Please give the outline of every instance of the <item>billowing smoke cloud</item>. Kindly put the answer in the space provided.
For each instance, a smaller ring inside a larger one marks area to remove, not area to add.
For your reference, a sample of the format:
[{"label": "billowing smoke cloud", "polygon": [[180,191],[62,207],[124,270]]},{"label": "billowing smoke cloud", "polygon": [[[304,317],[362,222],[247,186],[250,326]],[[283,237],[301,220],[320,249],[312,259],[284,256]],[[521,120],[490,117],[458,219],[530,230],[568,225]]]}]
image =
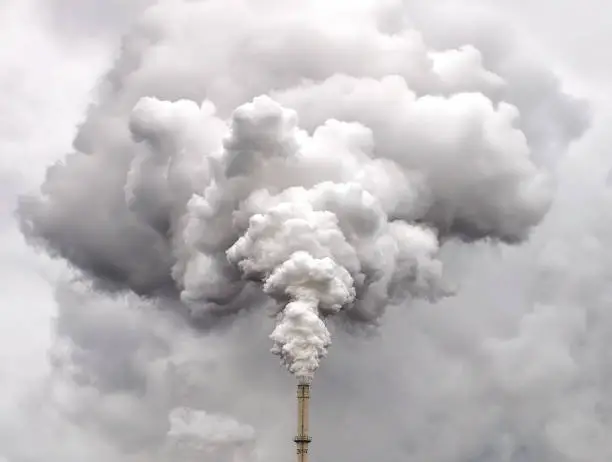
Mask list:
[{"label": "billowing smoke cloud", "polygon": [[[511,315],[481,308],[483,294],[468,286],[456,306],[447,295],[470,274],[461,252],[496,268],[485,250],[490,243],[523,243],[549,210],[554,186],[548,169],[587,125],[583,105],[562,92],[551,74],[500,43],[463,33],[461,27],[431,28],[422,20],[423,35],[407,25],[412,19],[398,2],[205,1],[164,1],[146,11],[125,39],[121,55],[99,89],[98,103],[91,108],[67,159],[50,168],[40,196],[23,199],[19,210],[27,238],[69,262],[92,281],[96,291],[114,293],[111,298],[60,291],[59,334],[67,342],[65,354],[56,353],[54,366],[78,385],[68,409],[59,406],[71,422],[102,436],[125,452],[154,451],[173,438],[168,415],[183,405],[208,411],[202,421],[226,414],[255,427],[262,460],[281,460],[287,453],[275,443],[292,424],[278,376],[259,355],[272,329],[273,350],[300,380],[309,380],[330,343],[333,319],[352,326],[377,324],[386,313],[382,339],[361,343],[340,334],[336,352],[321,372],[317,398],[331,410],[354,399],[364,406],[338,419],[321,407],[321,422],[332,421],[317,441],[326,452],[340,444],[331,431],[338,424],[354,439],[369,436],[363,415],[378,421],[386,431],[358,453],[342,453],[344,457],[369,459],[385,451],[390,460],[475,461],[497,456],[513,461],[544,459],[555,452],[532,435],[549,414],[514,405],[520,390],[533,386],[535,399],[556,399],[545,394],[543,383],[556,384],[573,372],[561,353],[553,371],[537,374],[538,365],[555,356],[549,352],[569,335],[562,322],[532,359],[536,373],[512,382],[551,311],[543,308],[520,326],[521,341],[503,341],[511,328],[484,332],[489,318]],[[241,424],[218,417],[227,446],[250,446],[252,436]],[[376,388],[377,397],[410,395],[411,411],[393,410],[362,398],[366,388]],[[269,307],[274,299],[275,328],[253,314]],[[416,373],[382,370],[385,362],[415,366]],[[426,311],[418,299],[442,302]],[[203,430],[205,451],[216,437]],[[483,410],[466,426],[471,408]],[[265,398],[267,418],[261,418],[260,402]],[[555,430],[559,436],[569,428],[559,424]],[[413,309],[386,310],[391,304]]]},{"label": "billowing smoke cloud", "polygon": [[[551,199],[551,184],[546,174],[533,163],[527,137],[516,126],[521,111],[509,101],[497,101],[501,89],[512,82],[484,69],[478,51],[471,47],[431,52],[413,30],[390,35],[379,30],[373,5],[362,5],[349,14],[341,7],[325,12],[338,21],[330,30],[314,4],[311,17],[279,5],[247,5],[241,1],[222,8],[215,1],[177,6],[162,4],[150,10],[134,38],[154,27],[170,34],[168,43],[133,50],[130,42],[109,83],[114,83],[81,130],[75,146],[81,150],[50,170],[42,198],[24,201],[21,210],[25,232],[96,279],[149,296],[175,294],[199,316],[224,315],[246,307],[239,295],[254,288],[243,280],[261,281],[264,292],[280,301],[273,349],[299,378],[311,377],[331,340],[322,318],[344,310],[350,318],[376,322],[387,304],[408,297],[427,297],[433,300],[446,293],[437,256],[441,238],[490,239],[521,242],[546,213]],[[177,16],[196,15],[199,29],[193,39],[223,43],[223,49],[199,56],[200,68],[153,64],[175,44],[182,55],[191,51],[184,43],[173,44],[168,21],[156,21],[169,7]],[[308,41],[326,45],[311,49],[303,63],[291,63],[309,31]],[[211,21],[229,23],[221,30],[201,33]],[[137,58],[139,69],[123,69],[123,61]],[[239,103],[226,122],[222,114]],[[244,71],[232,69],[239,61]],[[177,67],[176,75],[163,75]]]}]

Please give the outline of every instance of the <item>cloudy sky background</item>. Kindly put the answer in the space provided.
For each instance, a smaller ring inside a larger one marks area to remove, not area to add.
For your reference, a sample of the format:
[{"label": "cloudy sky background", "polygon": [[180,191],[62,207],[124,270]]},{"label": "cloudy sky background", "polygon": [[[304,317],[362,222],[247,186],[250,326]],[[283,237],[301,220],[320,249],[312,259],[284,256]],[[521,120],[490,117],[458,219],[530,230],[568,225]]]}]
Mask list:
[{"label": "cloudy sky background", "polygon": [[[559,183],[553,208],[529,242],[518,248],[448,246],[444,253],[449,270],[463,286],[460,295],[433,308],[419,303],[409,315],[390,312],[379,338],[367,340],[339,334],[313,394],[313,459],[372,459],[447,462],[609,461],[612,456],[612,399],[608,395],[612,379],[612,297],[607,287],[612,273],[612,255],[609,250],[612,216],[609,184],[612,108],[612,68],[604,53],[612,38],[606,19],[606,1],[592,1],[587,9],[572,1],[429,1],[411,3],[411,17],[430,45],[443,47],[458,37],[516,33],[515,47],[558,74],[564,89],[589,100],[592,116],[590,128],[555,165]],[[293,458],[293,382],[268,354],[267,319],[239,320],[232,330],[201,339],[176,321],[148,315],[150,310],[126,310],[141,302],[129,297],[113,299],[80,294],[77,289],[62,289],[67,267],[26,246],[13,215],[18,195],[38,189],[48,165],[68,153],[77,129],[96,93],[92,91],[117,56],[120,37],[149,1],[6,0],[0,4],[0,121],[0,342],[0,456],[11,462],[50,460],[143,460],[162,456],[155,436],[165,432],[167,407],[188,405],[237,419],[227,431],[230,446],[251,438],[249,424],[256,433],[259,460]],[[56,380],[61,361],[95,363],[99,370],[130,371],[142,352],[153,352],[142,391],[132,383],[124,395],[117,383],[76,386]],[[66,352],[71,347],[56,339],[56,332],[85,336],[86,353],[76,359]],[[180,366],[175,390],[169,393],[165,366],[154,361],[171,355]],[[127,351],[131,365],[103,362],[109,351],[117,357]],[[261,329],[246,329],[246,323],[260,323]],[[317,392],[327,405],[317,408]],[[113,338],[115,352],[102,339]],[[62,302],[65,315],[55,319]]]}]

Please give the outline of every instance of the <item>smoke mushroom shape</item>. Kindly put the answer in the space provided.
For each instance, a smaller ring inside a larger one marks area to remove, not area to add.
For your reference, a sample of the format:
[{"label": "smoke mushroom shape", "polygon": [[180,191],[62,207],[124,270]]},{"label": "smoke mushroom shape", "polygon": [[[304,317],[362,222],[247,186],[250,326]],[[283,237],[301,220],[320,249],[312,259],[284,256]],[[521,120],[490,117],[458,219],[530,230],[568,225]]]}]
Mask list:
[{"label": "smoke mushroom shape", "polygon": [[[357,313],[367,320],[375,319],[400,289],[411,296],[426,296],[433,299],[448,292],[441,280],[441,263],[435,258],[439,245],[434,227],[388,218],[395,204],[402,203],[403,209],[416,214],[419,206],[406,202],[405,188],[412,189],[415,202],[422,201],[418,194],[419,184],[412,186],[410,173],[393,161],[372,158],[373,137],[371,130],[358,123],[343,123],[332,119],[315,129],[312,136],[297,127],[297,113],[262,95],[239,107],[234,113],[224,138],[215,142],[223,147],[211,151],[208,184],[200,195],[196,193],[188,200],[186,216],[174,211],[172,204],[181,203],[180,197],[172,197],[170,185],[155,186],[156,177],[145,170],[165,148],[172,162],[182,163],[181,132],[183,125],[197,127],[197,121],[185,123],[188,118],[201,116],[194,105],[183,101],[174,104],[146,98],[136,105],[131,122],[132,133],[157,148],[145,150],[132,166],[126,191],[129,204],[136,213],[152,197],[163,197],[156,202],[170,208],[164,215],[180,217],[185,223],[178,240],[180,246],[188,242],[173,271],[186,303],[192,298],[189,281],[203,281],[202,268],[222,268],[221,274],[231,273],[228,263],[237,266],[247,280],[262,281],[263,291],[281,302],[273,335],[273,351],[300,381],[309,381],[330,344],[330,335],[322,318],[345,309],[350,316],[351,306],[359,293]],[[230,224],[232,232],[211,236],[207,228],[217,223]],[[202,109],[212,115],[213,105],[208,101]],[[221,286],[241,286],[238,281],[228,281]],[[228,238],[239,235],[228,249]],[[333,165],[323,170],[322,161]],[[210,290],[199,291],[210,298]],[[382,194],[387,204],[378,199]]]},{"label": "smoke mushroom shape", "polygon": [[[451,292],[443,278],[438,252],[443,242],[456,237],[467,241],[490,239],[514,243],[524,240],[547,212],[552,195],[548,176],[532,161],[529,141],[519,127],[521,108],[503,100],[505,78],[484,69],[477,50],[471,47],[445,52],[427,50],[418,34],[409,31],[391,35],[381,31],[375,14],[363,14],[361,3],[349,14],[340,7],[336,23],[355,30],[355,34],[328,34],[301,20],[300,8],[292,13],[280,4],[276,15],[234,0],[234,9],[214,1],[181,3],[174,12],[173,21],[198,21],[177,36],[162,18],[171,1],[149,9],[109,79],[110,84],[80,130],[74,145],[78,151],[50,169],[41,198],[24,198],[20,208],[23,231],[30,240],[69,260],[105,290],[131,290],[145,297],[178,297],[195,325],[207,324],[248,307],[261,291],[278,301],[277,322],[272,334],[273,350],[298,379],[309,381],[331,342],[324,318],[334,314],[349,322],[376,323],[388,305],[415,297],[434,300]],[[192,60],[168,66],[166,60],[183,60],[184,54],[167,55],[168,49],[191,46],[180,40],[193,34],[200,41],[208,32],[218,34],[213,43],[226,43],[222,59],[210,49],[196,51],[211,54],[205,72],[193,68]],[[286,59],[308,31],[313,44],[332,43],[312,51],[312,57],[298,66]],[[263,36],[248,47],[241,46],[257,33]],[[246,67],[239,73],[232,71],[237,62]],[[214,22],[234,25],[221,31]],[[243,21],[251,14],[258,20]]]},{"label": "smoke mushroom shape", "polygon": [[[229,262],[238,267],[246,279],[262,282],[263,291],[280,302],[276,328],[271,337],[274,343],[273,351],[300,381],[310,380],[330,342],[330,335],[322,318],[348,307],[355,299],[357,291],[366,295],[370,289],[379,292],[380,301],[386,303],[395,286],[402,285],[414,294],[429,293],[432,297],[439,293],[440,263],[434,259],[438,245],[434,231],[399,221],[390,224],[379,200],[363,185],[365,167],[383,184],[391,181],[364,149],[372,144],[371,132],[363,126],[332,121],[316,130],[312,137],[297,128],[297,116],[295,111],[285,109],[268,97],[261,96],[235,110],[220,155],[211,154],[225,167],[217,178],[213,178],[202,195],[195,195],[188,201],[184,243],[192,235],[197,240],[186,253],[186,261],[176,264],[186,269],[174,273],[183,275],[183,300],[190,300],[188,281],[201,280],[201,260],[214,261],[213,266],[221,267]],[[194,107],[183,101],[169,106],[167,102],[145,98],[135,108],[131,121],[132,133],[145,138],[148,128],[164,126],[164,109],[171,112]],[[342,182],[332,182],[333,175],[319,174],[304,181],[297,175],[314,172],[311,163],[318,161],[321,153],[338,150],[358,167]],[[218,222],[231,223],[239,238],[223,253],[224,245],[203,246],[200,239],[208,235],[207,227]],[[139,191],[150,191],[139,179],[150,181],[151,177],[141,172],[151,162],[144,160],[134,165],[127,194],[132,207],[138,210]],[[392,271],[382,268],[376,260],[391,265]],[[237,209],[227,206],[228,198],[239,205]],[[291,185],[300,184],[314,184],[310,187]],[[277,174],[280,180],[271,180]]]}]

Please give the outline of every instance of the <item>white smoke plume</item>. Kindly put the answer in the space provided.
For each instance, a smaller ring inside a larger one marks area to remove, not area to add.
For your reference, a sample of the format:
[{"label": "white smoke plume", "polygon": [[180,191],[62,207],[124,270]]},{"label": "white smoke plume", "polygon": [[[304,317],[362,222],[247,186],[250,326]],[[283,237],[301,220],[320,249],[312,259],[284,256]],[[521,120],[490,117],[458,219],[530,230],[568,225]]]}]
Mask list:
[{"label": "white smoke plume", "polygon": [[[480,22],[454,23],[429,3],[239,0],[178,1],[161,1],[140,15],[77,134],[73,152],[50,169],[40,193],[22,200],[19,211],[23,230],[32,243],[65,260],[92,282],[93,290],[59,289],[58,342],[53,353],[54,380],[39,400],[52,416],[36,424],[47,448],[54,440],[43,422],[63,421],[62,434],[96,441],[100,460],[151,460],[163,447],[174,460],[169,417],[178,406],[206,410],[205,417],[227,415],[256,429],[258,453],[248,459],[285,460],[289,450],[277,442],[292,433],[293,415],[287,411],[291,391],[264,358],[270,330],[274,350],[299,380],[310,380],[335,333],[335,350],[319,373],[316,450],[332,458],[367,460],[385,454],[387,460],[546,462],[585,461],[585,441],[606,426],[591,429],[583,424],[600,398],[599,388],[572,399],[573,410],[564,404],[579,372],[586,369],[596,382],[595,366],[578,365],[567,343],[579,343],[581,314],[570,310],[558,317],[547,299],[534,311],[527,272],[536,265],[531,246],[522,254],[503,243],[537,246],[544,238],[537,233],[554,197],[553,169],[568,147],[588,127],[585,105],[565,93],[551,73]],[[192,432],[202,438],[192,444],[214,459],[210,447],[250,445],[249,428],[222,418],[216,435],[204,423]],[[358,327],[378,324],[382,336],[367,340],[346,335],[338,326]],[[32,448],[11,451],[16,462],[46,457]],[[85,454],[64,449],[54,454],[57,460],[83,460]],[[276,327],[257,315],[269,307],[277,317]],[[371,437],[367,448],[343,443]],[[55,382],[71,384],[58,399]],[[512,256],[501,266],[494,252]],[[605,329],[590,345],[604,345]],[[453,282],[467,285],[451,297]]]},{"label": "white smoke plume", "polygon": [[[171,271],[185,303],[192,304],[233,293],[232,287],[241,287],[229,264],[235,265],[247,280],[262,281],[263,291],[280,301],[277,326],[272,335],[273,350],[300,380],[310,380],[331,340],[322,318],[351,307],[360,293],[354,310],[374,321],[399,287],[411,295],[435,297],[445,291],[440,287],[441,263],[435,260],[438,244],[436,233],[430,228],[388,218],[400,202],[406,208],[417,208],[410,202],[419,202],[418,194],[403,196],[404,188],[410,188],[409,173],[389,160],[372,158],[372,132],[362,125],[331,120],[311,135],[297,128],[297,114],[263,95],[236,109],[226,131],[222,121],[214,117],[214,106],[207,101],[201,109],[194,103],[179,101],[173,104],[146,97],[137,104],[130,120],[131,132],[149,145],[135,157],[128,174],[126,193],[128,206],[154,229],[162,219],[169,228],[176,261]],[[405,184],[398,187],[390,185],[399,178]]]},{"label": "white smoke plume", "polygon": [[[552,188],[546,173],[533,162],[528,139],[517,126],[521,111],[502,89],[512,83],[483,68],[479,53],[473,46],[445,51],[429,50],[414,30],[386,34],[378,24],[376,4],[362,3],[349,11],[333,2],[323,13],[316,2],[305,11],[288,9],[286,5],[232,1],[232,7],[211,2],[163,2],[149,10],[128,42],[98,106],[91,112],[76,141],[77,152],[50,170],[41,198],[23,201],[21,212],[25,234],[64,257],[104,285],[130,289],[145,296],[178,295],[196,317],[222,316],[244,308],[254,288],[243,280],[261,281],[263,291],[287,306],[279,310],[273,350],[299,378],[311,377],[331,341],[323,317],[342,311],[353,320],[376,322],[386,305],[408,296],[434,299],[447,293],[437,253],[442,239],[457,237],[468,240],[487,238],[515,243],[524,240],[550,207]],[[223,49],[212,48],[192,60],[190,42],[223,43]],[[294,63],[301,42],[310,44],[309,58]],[[171,11],[184,32],[172,34],[173,22],[162,16]],[[122,70],[127,61],[141,64],[139,70]],[[177,61],[158,70],[155,62]],[[84,221],[84,212],[97,210]],[[324,29],[333,18],[334,29]],[[169,48],[181,51],[167,56]],[[166,41],[150,38],[162,34]]]}]

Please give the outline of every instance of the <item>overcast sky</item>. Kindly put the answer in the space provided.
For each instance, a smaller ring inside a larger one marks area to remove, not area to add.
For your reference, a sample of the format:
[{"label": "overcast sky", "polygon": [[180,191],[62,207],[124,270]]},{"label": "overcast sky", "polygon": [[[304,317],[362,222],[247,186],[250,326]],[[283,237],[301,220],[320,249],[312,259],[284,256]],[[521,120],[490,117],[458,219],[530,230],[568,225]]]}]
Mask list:
[{"label": "overcast sky", "polygon": [[[228,327],[204,333],[158,309],[164,302],[143,299],[128,290],[119,295],[82,289],[64,260],[51,258],[63,243],[43,249],[27,246],[15,214],[19,196],[39,193],[49,166],[75,150],[88,150],[123,155],[120,133],[127,132],[129,111],[140,96],[209,98],[223,118],[258,94],[269,94],[296,110],[305,129],[318,126],[322,117],[341,117],[352,110],[328,106],[322,116],[307,102],[319,98],[316,87],[310,94],[291,79],[324,80],[336,72],[375,79],[406,71],[407,86],[419,96],[436,91],[446,96],[464,91],[480,93],[493,100],[508,98],[517,108],[534,164],[555,182],[551,208],[543,219],[521,201],[510,215],[539,223],[520,244],[461,243],[452,239],[441,248],[441,259],[459,294],[436,304],[401,302],[382,317],[380,331],[371,338],[332,326],[334,341],[313,390],[313,459],[455,462],[608,462],[612,456],[612,400],[608,392],[612,383],[612,294],[607,286],[612,275],[612,197],[609,193],[612,138],[612,66],[606,52],[612,41],[610,2],[594,0],[587,5],[568,0],[446,0],[407,2],[405,22],[384,18],[381,28],[420,31],[426,50],[441,51],[471,44],[480,54],[482,67],[508,81],[507,90],[497,90],[484,73],[459,79],[451,68],[437,88],[402,59],[376,60],[375,47],[362,49],[366,59],[342,50],[366,44],[343,38],[350,27],[334,29],[333,18],[320,27],[330,34],[295,42],[297,52],[262,32],[259,47],[270,55],[257,56],[225,30],[233,27],[261,31],[245,13],[222,12],[222,1],[203,14],[187,0],[163,1],[165,10],[146,10],[153,0],[3,0],[0,5],[0,388],[0,461],[13,462],[168,459],[188,456],[168,447],[169,409],[186,406],[207,412],[200,426],[205,448],[225,445],[245,459],[281,461],[293,456],[293,382],[268,352],[272,320],[247,314]],[[61,234],[75,215],[95,223],[88,236],[95,245],[121,240],[124,228],[105,230],[103,204],[93,201],[91,209],[69,210],[49,232]],[[58,181],[68,194],[90,194],[78,169]],[[286,14],[275,0],[253,0],[259,9],[277,8],[270,22]],[[199,460],[225,461],[223,450],[196,453]],[[419,58],[420,45],[400,49],[408,61]],[[499,226],[488,234],[505,239],[516,228]],[[247,51],[229,64],[222,56],[243,46]],[[372,123],[376,143],[382,151],[386,142],[376,138],[376,116],[357,121]],[[104,195],[90,169],[93,196]],[[140,269],[157,259],[148,255],[133,264]],[[68,239],[84,239],[79,226]],[[76,256],[75,266],[95,274]],[[46,217],[38,215],[39,225],[48,232]],[[399,2],[389,0],[389,11],[397,11]],[[319,52],[330,39],[330,54]],[[534,193],[525,186],[520,200]],[[515,198],[502,196],[500,208]],[[130,34],[122,55],[123,35]]]}]

